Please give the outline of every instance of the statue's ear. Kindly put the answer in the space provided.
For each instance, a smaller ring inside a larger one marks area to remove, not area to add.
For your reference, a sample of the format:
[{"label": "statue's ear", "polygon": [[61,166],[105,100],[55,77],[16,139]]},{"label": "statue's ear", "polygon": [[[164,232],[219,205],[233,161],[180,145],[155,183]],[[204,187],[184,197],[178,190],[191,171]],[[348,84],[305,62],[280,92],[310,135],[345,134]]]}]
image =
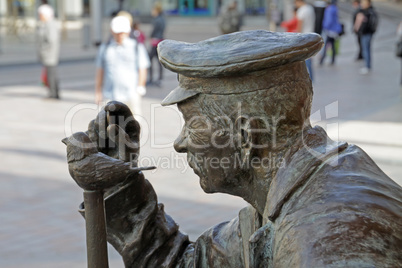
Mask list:
[{"label": "statue's ear", "polygon": [[249,117],[245,116],[239,116],[236,120],[235,122],[237,135],[237,143],[238,147],[240,150],[241,159],[244,165],[245,164],[249,161],[252,147],[252,136]]}]

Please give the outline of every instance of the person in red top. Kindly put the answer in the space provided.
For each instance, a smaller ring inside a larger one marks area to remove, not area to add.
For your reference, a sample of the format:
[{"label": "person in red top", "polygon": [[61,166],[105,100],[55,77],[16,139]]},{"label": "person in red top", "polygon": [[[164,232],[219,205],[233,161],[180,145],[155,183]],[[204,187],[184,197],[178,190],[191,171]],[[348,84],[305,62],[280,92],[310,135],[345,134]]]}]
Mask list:
[{"label": "person in red top", "polygon": [[298,26],[298,20],[296,15],[297,13],[297,7],[294,7],[294,14],[293,18],[287,21],[283,21],[280,25],[281,27],[286,29],[287,32],[297,32]]},{"label": "person in red top", "polygon": [[139,25],[140,25],[140,21],[138,20],[134,20],[133,25],[132,23],[132,28],[133,30],[131,34],[130,33],[130,37],[132,33],[133,38],[134,38],[140,43],[145,44],[146,37],[144,33],[140,28]]}]

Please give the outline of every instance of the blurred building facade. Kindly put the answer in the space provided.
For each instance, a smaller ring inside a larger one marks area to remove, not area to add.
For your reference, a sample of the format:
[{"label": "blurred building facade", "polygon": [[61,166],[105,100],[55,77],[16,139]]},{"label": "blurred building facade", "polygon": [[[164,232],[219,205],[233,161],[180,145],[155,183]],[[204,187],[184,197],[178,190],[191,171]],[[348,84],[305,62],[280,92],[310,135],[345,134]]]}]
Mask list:
[{"label": "blurred building facade", "polygon": [[[37,7],[43,2],[40,0],[0,0],[0,16],[5,17],[9,16],[28,17],[35,17]],[[84,6],[85,0],[49,0],[47,1],[55,10],[57,16],[62,10],[66,16],[72,18],[76,18],[82,16],[84,12]]]},{"label": "blurred building facade", "polygon": [[[180,16],[216,16],[225,5],[234,0],[93,0],[100,1],[101,11],[103,16],[109,16],[121,9],[127,10],[135,15],[141,16],[145,16],[149,15],[153,5],[156,2],[161,2],[167,15]],[[23,16],[32,17],[36,16],[36,8],[41,4],[42,0],[0,0],[0,16],[4,17],[11,16]],[[62,11],[67,19],[73,19],[82,17],[91,13],[91,4],[92,0],[48,0],[48,3],[55,8],[56,15]],[[237,0],[240,11],[245,14],[254,15],[261,15],[265,14],[266,0]],[[274,2],[279,0],[270,0]]]}]

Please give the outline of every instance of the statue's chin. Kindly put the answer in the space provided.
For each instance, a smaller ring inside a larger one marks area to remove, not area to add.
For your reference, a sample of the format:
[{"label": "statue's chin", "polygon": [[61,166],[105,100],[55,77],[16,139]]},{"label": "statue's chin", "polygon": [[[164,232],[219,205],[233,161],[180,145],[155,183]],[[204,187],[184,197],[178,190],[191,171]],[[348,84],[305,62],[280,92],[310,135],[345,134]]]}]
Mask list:
[{"label": "statue's chin", "polygon": [[218,191],[209,185],[205,179],[203,179],[200,175],[200,185],[204,192],[210,194],[215,193],[219,192]]}]

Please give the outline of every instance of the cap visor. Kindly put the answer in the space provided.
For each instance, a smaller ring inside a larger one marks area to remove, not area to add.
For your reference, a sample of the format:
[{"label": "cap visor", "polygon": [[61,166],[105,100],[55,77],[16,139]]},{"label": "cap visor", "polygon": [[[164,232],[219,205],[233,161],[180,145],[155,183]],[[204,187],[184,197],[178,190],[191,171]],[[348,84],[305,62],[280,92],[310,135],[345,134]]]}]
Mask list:
[{"label": "cap visor", "polygon": [[182,88],[179,86],[180,87],[176,87],[173,91],[172,90],[169,94],[161,103],[162,106],[166,106],[174,104],[181,102],[198,94],[200,94],[200,92],[199,91],[191,90],[186,90]]}]

